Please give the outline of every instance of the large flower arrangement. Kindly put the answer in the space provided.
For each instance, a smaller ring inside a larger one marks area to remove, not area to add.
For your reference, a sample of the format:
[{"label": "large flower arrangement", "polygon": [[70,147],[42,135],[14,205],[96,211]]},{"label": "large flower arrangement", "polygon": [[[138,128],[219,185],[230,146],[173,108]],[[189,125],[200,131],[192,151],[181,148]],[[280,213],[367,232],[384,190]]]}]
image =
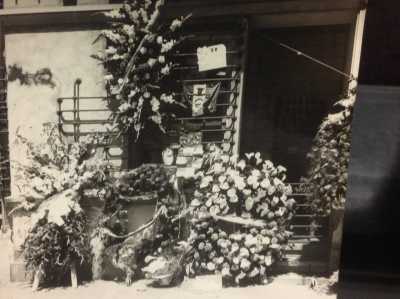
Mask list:
[{"label": "large flower arrangement", "polygon": [[162,253],[179,239],[181,228],[180,219],[176,218],[180,211],[181,202],[174,184],[174,170],[163,165],[151,164],[145,164],[135,169],[121,172],[108,187],[104,195],[104,217],[100,220],[99,224],[92,234],[91,239],[91,243],[93,250],[94,259],[93,264],[94,268],[93,271],[96,277],[101,277],[106,248],[127,238],[133,232],[127,232],[123,223],[126,218],[127,213],[126,208],[129,204],[134,203],[139,200],[144,201],[156,200],[155,212],[163,208],[166,212],[158,220],[157,229],[154,230],[154,242],[148,242],[144,248],[141,248],[141,252],[146,255],[158,256]]},{"label": "large flower arrangement", "polygon": [[310,160],[311,164],[310,170],[306,181],[312,185],[314,190],[313,194],[309,198],[313,210],[320,215],[329,215],[332,208],[344,208],[347,186],[348,168],[350,156],[351,128],[352,114],[355,101],[355,94],[353,92],[346,97],[336,103],[335,106],[339,111],[328,115],[321,125],[318,131],[312,148],[308,156]]},{"label": "large flower arrangement", "polygon": [[79,142],[69,143],[60,133],[55,125],[48,124],[44,126],[43,134],[44,142],[40,144],[34,144],[24,137],[18,135],[19,148],[25,148],[27,158],[12,162],[19,183],[21,204],[18,208],[24,208],[31,212],[31,226],[23,247],[24,256],[28,269],[43,274],[47,281],[51,281],[77,262],[81,263],[89,261],[88,240],[86,233],[86,221],[79,203],[85,190],[95,188],[100,195],[107,184],[111,166],[100,157],[96,156],[96,146],[101,142],[101,138],[94,136],[83,139]]},{"label": "large flower arrangement", "polygon": [[112,29],[102,31],[101,35],[106,39],[107,48],[93,57],[101,60],[107,73],[104,78],[108,92],[113,101],[112,117],[120,132],[125,133],[132,128],[137,139],[142,129],[148,121],[155,123],[163,132],[167,114],[166,106],[173,104],[183,104],[175,96],[171,90],[171,85],[168,81],[168,77],[174,66],[173,56],[178,46],[184,39],[180,34],[181,27],[186,18],[175,19],[169,24],[160,24],[160,18],[161,10],[164,4],[164,0],[149,0],[139,1],[125,1],[122,7],[105,13],[110,20]]},{"label": "large flower arrangement", "polygon": [[291,186],[285,183],[286,169],[281,166],[275,167],[272,162],[262,159],[259,153],[246,154],[246,159],[240,160],[235,156],[231,157],[223,152],[217,147],[213,147],[207,156],[202,169],[198,174],[199,184],[194,194],[194,198],[191,203],[195,210],[190,241],[195,248],[192,268],[194,272],[222,271],[225,283],[237,285],[260,282],[264,281],[268,270],[275,260],[282,257],[283,251],[291,234],[288,230],[288,224],[294,213],[295,201],[290,198]]},{"label": "large flower arrangement", "polygon": [[36,144],[30,141],[24,136],[18,135],[16,139],[16,144],[19,149],[23,148],[25,153],[25,157],[11,163],[16,176],[16,182],[20,191],[19,196],[22,202],[20,206],[28,210],[33,210],[39,206],[42,202],[50,198],[54,195],[62,192],[66,190],[73,190],[80,194],[86,189],[102,187],[110,173],[111,165],[100,156],[102,155],[97,155],[96,146],[102,142],[102,138],[94,135],[83,138],[78,142],[74,142],[70,143],[65,137],[61,135],[56,125],[52,124],[44,124],[42,133],[43,142]]}]

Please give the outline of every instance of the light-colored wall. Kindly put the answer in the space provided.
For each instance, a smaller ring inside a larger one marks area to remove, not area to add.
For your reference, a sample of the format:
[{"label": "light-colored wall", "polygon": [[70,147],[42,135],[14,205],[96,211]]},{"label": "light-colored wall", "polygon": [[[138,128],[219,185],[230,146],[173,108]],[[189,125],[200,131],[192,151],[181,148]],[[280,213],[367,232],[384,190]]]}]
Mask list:
[{"label": "light-colored wall", "polygon": [[[57,112],[57,97],[69,97],[73,95],[73,86],[76,78],[82,79],[80,96],[105,96],[103,79],[104,71],[98,61],[89,56],[104,47],[102,42],[92,43],[100,32],[91,30],[83,30],[81,31],[66,31],[7,34],[5,40],[6,65],[19,64],[25,72],[34,73],[41,68],[49,68],[53,74],[54,81],[56,85],[54,88],[44,85],[34,85],[28,86],[20,84],[19,80],[8,83],[8,94],[10,153],[11,161],[23,160],[24,154],[15,143],[16,130],[36,143],[41,140],[40,133],[43,122],[58,122]],[[104,103],[100,101],[82,102],[83,107],[104,108]],[[18,195],[16,186],[15,173],[12,173],[12,196]],[[104,112],[82,116],[82,118],[105,118]]]}]

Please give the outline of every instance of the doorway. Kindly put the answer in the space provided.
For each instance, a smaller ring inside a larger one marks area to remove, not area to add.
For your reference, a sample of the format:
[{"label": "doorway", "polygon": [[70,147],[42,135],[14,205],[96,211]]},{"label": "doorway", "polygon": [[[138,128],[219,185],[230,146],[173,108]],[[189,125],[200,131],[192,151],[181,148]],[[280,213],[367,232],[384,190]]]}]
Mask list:
[{"label": "doorway", "polygon": [[334,103],[338,100],[344,89],[345,82],[341,76],[274,43],[270,39],[284,43],[305,53],[340,69],[345,70],[349,36],[349,26],[336,25],[334,26],[317,26],[277,29],[265,29],[252,31],[249,35],[249,47],[245,95],[242,112],[240,154],[251,152],[260,152],[265,159],[269,159],[276,164],[284,165],[288,170],[288,182],[296,182],[306,175],[308,162],[306,156],[309,151],[320,124]]}]

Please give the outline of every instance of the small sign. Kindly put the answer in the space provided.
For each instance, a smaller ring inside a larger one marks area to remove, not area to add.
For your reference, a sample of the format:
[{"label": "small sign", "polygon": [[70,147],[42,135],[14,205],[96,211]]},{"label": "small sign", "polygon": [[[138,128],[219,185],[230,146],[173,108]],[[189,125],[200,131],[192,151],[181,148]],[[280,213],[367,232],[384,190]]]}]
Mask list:
[{"label": "small sign", "polygon": [[198,64],[200,72],[223,68],[227,66],[227,55],[226,46],[222,44],[206,47],[201,47],[197,49]]},{"label": "small sign", "polygon": [[199,116],[204,114],[204,104],[207,100],[206,93],[207,88],[206,84],[197,84],[193,86],[192,110],[192,116]]},{"label": "small sign", "polygon": [[182,168],[178,168],[177,171],[176,176],[178,177],[189,178],[194,177],[195,173],[195,169],[192,167],[186,167]]}]

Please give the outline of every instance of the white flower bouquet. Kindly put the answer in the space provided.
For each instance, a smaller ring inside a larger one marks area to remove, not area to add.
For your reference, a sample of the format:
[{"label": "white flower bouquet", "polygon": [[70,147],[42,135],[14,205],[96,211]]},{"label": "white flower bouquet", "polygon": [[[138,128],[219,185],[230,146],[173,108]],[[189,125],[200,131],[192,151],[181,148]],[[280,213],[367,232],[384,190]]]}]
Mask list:
[{"label": "white flower bouquet", "polygon": [[210,272],[221,271],[224,278],[224,284],[239,285],[265,282],[267,271],[272,264],[283,256],[283,251],[292,232],[288,231],[288,225],[295,212],[295,201],[289,197],[292,191],[290,185],[285,183],[286,169],[281,166],[275,167],[271,161],[261,159],[261,153],[253,153],[247,154],[245,159],[240,160],[235,156],[229,156],[216,146],[212,146],[210,151],[206,157],[202,168],[197,174],[198,186],[195,190],[191,204],[195,211],[192,221],[192,229],[190,240],[195,250],[192,266],[194,272]]},{"label": "white flower bouquet", "polygon": [[128,1],[120,8],[104,13],[110,20],[111,29],[102,31],[101,36],[105,38],[107,47],[104,51],[92,56],[102,62],[107,73],[104,78],[109,95],[111,99],[112,116],[116,126],[122,133],[127,133],[131,128],[137,140],[142,129],[148,121],[155,123],[161,130],[165,132],[165,120],[173,115],[167,109],[169,105],[183,105],[182,101],[175,96],[167,79],[174,67],[174,55],[178,46],[185,38],[181,36],[180,29],[187,18],[174,19],[169,25],[160,23],[161,11],[164,5],[164,0],[158,0],[136,1]]}]

